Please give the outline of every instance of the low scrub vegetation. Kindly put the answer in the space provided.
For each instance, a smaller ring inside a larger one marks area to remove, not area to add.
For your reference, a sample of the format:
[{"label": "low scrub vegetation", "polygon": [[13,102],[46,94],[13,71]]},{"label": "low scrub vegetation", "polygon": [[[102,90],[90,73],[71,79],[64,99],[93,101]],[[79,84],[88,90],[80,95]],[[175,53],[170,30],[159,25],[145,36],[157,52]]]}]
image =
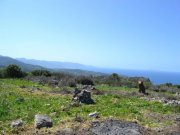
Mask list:
[{"label": "low scrub vegetation", "polygon": [[[15,130],[10,128],[10,123],[14,120],[21,119],[25,122],[24,128],[28,128],[28,126],[32,126],[34,121],[34,116],[37,114],[46,114],[51,116],[55,126],[67,121],[71,123],[76,119],[80,117],[83,122],[92,120],[88,116],[89,113],[94,112],[98,112],[100,115],[100,119],[107,119],[111,117],[114,119],[118,119],[137,122],[142,125],[150,128],[172,125],[176,116],[180,115],[180,106],[168,105],[164,105],[163,102],[158,102],[163,96],[163,101],[172,100],[179,100],[175,93],[168,92],[179,88],[179,85],[174,85],[167,83],[162,85],[154,86],[151,83],[149,79],[141,77],[125,77],[114,73],[110,75],[98,76],[79,76],[63,73],[55,73],[44,70],[36,70],[29,73],[23,73],[19,67],[15,65],[11,65],[0,70],[0,130],[0,134],[13,134]],[[93,99],[96,103],[91,105],[79,104],[75,106],[72,105],[73,90],[80,87],[83,89],[87,88],[91,90]],[[143,80],[149,95],[143,95],[138,92],[138,80]],[[168,116],[165,120],[160,118]],[[159,114],[161,117],[156,118]]]},{"label": "low scrub vegetation", "polygon": [[[180,108],[172,106],[165,106],[161,103],[157,102],[149,102],[139,98],[138,96],[134,95],[125,96],[117,94],[93,95],[93,99],[95,100],[95,104],[91,105],[81,105],[77,107],[70,106],[72,95],[58,95],[51,94],[52,89],[48,86],[41,85],[30,81],[17,79],[0,79],[0,93],[1,97],[0,102],[0,121],[4,121],[0,123],[0,132],[11,132],[9,123],[13,120],[21,118],[26,122],[26,126],[33,124],[35,114],[48,114],[53,120],[55,125],[61,124],[60,122],[68,120],[73,120],[77,114],[84,120],[87,121],[89,120],[88,114],[95,111],[99,112],[101,118],[108,118],[112,116],[117,119],[121,119],[133,121],[137,121],[143,125],[147,125],[150,127],[156,125],[160,124],[166,125],[168,120],[164,122],[159,124],[156,120],[150,118],[146,118],[146,112],[158,114],[160,113],[163,117],[169,114],[174,115],[180,113]],[[111,89],[119,91],[130,91],[132,92],[137,90],[136,88],[132,89],[125,88],[119,87],[112,87],[107,85],[105,86],[97,86],[97,89],[101,89],[105,91]],[[31,87],[40,90],[38,91],[30,92]]]}]

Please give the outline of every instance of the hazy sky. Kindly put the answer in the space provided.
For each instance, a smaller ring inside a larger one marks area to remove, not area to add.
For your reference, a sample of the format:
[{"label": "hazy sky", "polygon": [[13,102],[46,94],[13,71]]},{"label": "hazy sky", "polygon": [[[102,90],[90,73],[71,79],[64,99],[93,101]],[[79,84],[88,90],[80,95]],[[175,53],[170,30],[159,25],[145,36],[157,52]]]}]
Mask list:
[{"label": "hazy sky", "polygon": [[74,62],[102,67],[106,67],[126,69],[134,69],[157,70],[180,72],[180,0],[0,0],[0,54],[2,55],[14,57],[22,57],[36,59]]}]

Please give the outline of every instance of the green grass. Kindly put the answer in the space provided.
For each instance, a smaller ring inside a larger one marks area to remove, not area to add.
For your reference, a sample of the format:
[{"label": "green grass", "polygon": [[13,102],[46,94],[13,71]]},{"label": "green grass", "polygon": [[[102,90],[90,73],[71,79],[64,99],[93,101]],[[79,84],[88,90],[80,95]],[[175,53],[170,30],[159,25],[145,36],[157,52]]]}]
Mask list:
[{"label": "green grass", "polygon": [[[81,105],[78,107],[70,107],[69,104],[71,100],[71,95],[56,95],[48,93],[47,91],[51,91],[51,87],[41,85],[28,81],[17,79],[1,79],[0,82],[0,131],[10,132],[10,125],[11,121],[20,118],[25,122],[25,125],[33,125],[34,118],[35,114],[46,114],[50,115],[53,120],[55,126],[59,124],[62,121],[68,120],[73,120],[76,114],[77,114],[86,120],[90,120],[88,114],[95,111],[99,112],[101,118],[103,119],[111,117],[118,119],[128,120],[132,121],[137,120],[140,124],[149,126],[158,125],[159,123],[155,121],[150,118],[147,119],[144,112],[152,112],[156,114],[167,115],[174,115],[180,114],[180,107],[169,106],[165,106],[158,102],[150,102],[143,100],[138,97],[134,96],[112,95],[113,94],[105,95],[93,95],[93,99],[95,100],[96,104],[92,105]],[[103,86],[97,86],[97,89],[104,90],[120,90],[132,92],[137,89],[131,89],[120,87],[111,87],[101,85]],[[36,87],[46,92],[36,92],[32,93],[27,91],[32,87]],[[61,108],[63,106],[67,108],[64,112]],[[164,124],[171,123],[171,121],[165,121]],[[21,88],[21,86],[26,86],[26,88]]]},{"label": "green grass", "polygon": [[138,89],[136,88],[120,87],[114,86],[105,85],[107,84],[101,84],[103,85],[98,85],[97,84],[96,89],[101,90],[108,91],[106,90],[110,91],[108,90],[113,90],[126,91],[130,91],[130,92],[134,91],[138,91]]}]

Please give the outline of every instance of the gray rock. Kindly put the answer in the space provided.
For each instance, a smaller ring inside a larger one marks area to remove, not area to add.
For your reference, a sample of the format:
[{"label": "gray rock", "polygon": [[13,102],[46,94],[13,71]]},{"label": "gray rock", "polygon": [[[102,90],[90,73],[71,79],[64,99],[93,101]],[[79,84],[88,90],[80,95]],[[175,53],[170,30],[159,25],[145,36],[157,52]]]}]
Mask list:
[{"label": "gray rock", "polygon": [[90,129],[90,131],[92,134],[99,135],[142,135],[142,134],[144,131],[144,129],[137,124],[136,123],[120,121],[116,120],[107,120],[103,122],[96,122],[92,123],[92,125]]},{"label": "gray rock", "polygon": [[23,125],[23,121],[20,119],[16,120],[11,123],[11,128],[15,128],[19,127]]},{"label": "gray rock", "polygon": [[46,115],[42,115],[38,114],[39,115],[35,115],[35,128],[39,128],[38,129],[45,127],[49,128],[53,126],[53,123],[50,117]]},{"label": "gray rock", "polygon": [[86,104],[94,104],[94,101],[91,97],[91,91],[85,90],[83,90],[75,89],[74,93],[73,98],[72,100],[76,102],[78,102]]},{"label": "gray rock", "polygon": [[180,123],[180,117],[178,117],[174,120],[177,121],[179,121]]},{"label": "gray rock", "polygon": [[99,117],[99,113],[97,112],[92,112],[94,113],[90,113],[89,116],[89,117],[98,118]]},{"label": "gray rock", "polygon": [[90,104],[94,104],[94,102],[92,98],[91,97],[91,92],[86,90],[83,90],[79,95],[78,93],[79,100],[81,103]]},{"label": "gray rock", "polygon": [[63,131],[65,135],[73,135],[74,133],[73,129],[69,128],[65,128]]}]

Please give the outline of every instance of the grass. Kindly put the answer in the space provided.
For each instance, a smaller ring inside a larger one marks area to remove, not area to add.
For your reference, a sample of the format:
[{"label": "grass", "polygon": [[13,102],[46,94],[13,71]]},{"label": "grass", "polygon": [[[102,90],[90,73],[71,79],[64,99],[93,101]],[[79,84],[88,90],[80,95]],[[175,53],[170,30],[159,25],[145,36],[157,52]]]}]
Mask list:
[{"label": "grass", "polygon": [[101,90],[108,91],[106,90],[111,90],[124,91],[128,91],[133,92],[134,91],[138,91],[137,88],[133,88],[123,87],[111,86],[104,84],[100,85],[98,85],[97,84],[96,89]]},{"label": "grass", "polygon": [[[81,105],[78,107],[70,107],[69,104],[71,100],[71,95],[64,95],[47,93],[52,90],[52,88],[38,84],[29,81],[17,79],[1,79],[0,82],[0,132],[11,132],[10,125],[11,121],[21,118],[25,123],[25,125],[33,125],[34,118],[35,114],[46,114],[50,115],[53,120],[55,126],[61,122],[67,120],[74,120],[76,113],[86,121],[90,120],[88,114],[95,111],[99,112],[101,119],[105,119],[111,117],[118,119],[133,121],[138,121],[140,124],[145,125],[150,127],[155,125],[159,125],[159,122],[155,121],[150,118],[146,119],[145,112],[158,114],[165,115],[176,115],[180,114],[180,107],[170,106],[165,106],[158,102],[150,102],[143,100],[136,96],[129,96],[129,97],[121,95],[115,95],[111,94],[107,95],[93,95],[93,99],[95,100],[96,104],[92,105]],[[137,89],[131,89],[119,87],[111,87],[101,85],[103,86],[97,86],[97,89],[106,90],[118,90],[129,91],[133,92]],[[41,91],[31,92],[27,90],[33,87],[41,89]],[[165,124],[172,122],[168,120],[163,122]],[[65,111],[62,111],[62,106],[66,107]],[[26,88],[22,88],[23,85]]]}]

